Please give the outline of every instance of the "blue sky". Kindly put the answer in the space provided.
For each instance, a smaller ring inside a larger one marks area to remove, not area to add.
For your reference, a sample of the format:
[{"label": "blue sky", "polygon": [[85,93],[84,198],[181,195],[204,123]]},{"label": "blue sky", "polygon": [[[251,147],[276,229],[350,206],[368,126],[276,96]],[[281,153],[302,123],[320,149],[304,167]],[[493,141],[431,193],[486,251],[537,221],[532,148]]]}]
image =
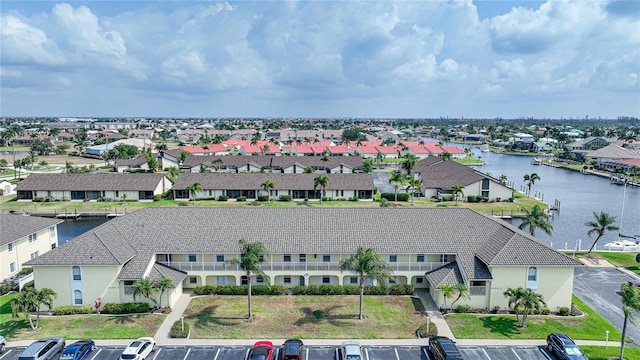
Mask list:
[{"label": "blue sky", "polygon": [[563,118],[640,116],[640,2],[634,0],[462,1],[297,1],[251,1],[229,2],[199,1],[67,1],[2,1],[0,7],[0,116],[263,117],[368,117]]}]

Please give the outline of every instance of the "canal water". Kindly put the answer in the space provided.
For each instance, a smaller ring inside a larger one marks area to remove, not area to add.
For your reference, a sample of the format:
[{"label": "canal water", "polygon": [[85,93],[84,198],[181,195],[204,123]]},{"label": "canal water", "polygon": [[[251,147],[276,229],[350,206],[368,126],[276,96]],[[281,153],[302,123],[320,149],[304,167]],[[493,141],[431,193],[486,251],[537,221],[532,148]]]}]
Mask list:
[{"label": "canal water", "polygon": [[[593,219],[593,212],[604,211],[616,217],[618,226],[622,216],[622,234],[640,235],[640,187],[625,187],[618,185],[612,185],[607,179],[595,176],[591,176],[564,169],[531,164],[531,157],[507,155],[492,153],[484,153],[474,148],[474,155],[483,159],[487,165],[475,167],[482,172],[487,172],[496,177],[504,174],[517,190],[525,187],[523,179],[525,174],[537,173],[541,179],[532,186],[531,193],[552,205],[556,199],[560,201],[560,211],[555,213],[551,221],[554,233],[550,236],[539,229],[535,236],[557,249],[575,249],[579,244],[581,249],[588,248],[594,239],[587,236],[588,228],[583,224]],[[61,244],[107,221],[102,217],[77,220],[68,220],[59,225],[59,243]],[[617,232],[609,232],[600,240],[597,248],[602,249],[604,244],[617,239]],[[513,219],[514,226],[520,224],[519,219]],[[623,214],[623,193],[625,197]]]}]

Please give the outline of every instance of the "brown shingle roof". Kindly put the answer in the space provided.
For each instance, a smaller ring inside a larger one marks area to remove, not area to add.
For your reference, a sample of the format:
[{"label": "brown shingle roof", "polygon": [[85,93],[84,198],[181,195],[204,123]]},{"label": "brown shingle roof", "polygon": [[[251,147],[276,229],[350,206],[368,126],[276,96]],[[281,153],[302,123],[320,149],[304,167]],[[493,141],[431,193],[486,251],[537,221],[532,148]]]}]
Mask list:
[{"label": "brown shingle roof", "polygon": [[52,190],[93,191],[109,190],[132,191],[154,191],[165,176],[163,174],[145,173],[134,174],[130,173],[108,173],[52,174],[36,173],[30,175],[17,186],[17,191],[47,191]]},{"label": "brown shingle roof", "polygon": [[[310,190],[314,188],[314,179],[321,174],[263,173],[186,173],[180,175],[173,186],[173,190],[184,190],[189,186],[196,182],[200,182],[203,190],[257,190],[262,188],[261,184],[270,179],[274,184],[274,190]],[[375,188],[371,174],[322,174],[330,179],[325,190],[374,190]]]},{"label": "brown shingle roof", "polygon": [[19,214],[0,214],[0,246],[4,245],[49,227],[63,222],[63,220],[46,218],[34,216],[26,216]]},{"label": "brown shingle roof", "polygon": [[435,157],[429,157],[416,163],[412,171],[420,176],[423,182],[424,188],[431,189],[436,188],[447,189],[451,189],[454,184],[462,186],[466,186],[481,180],[487,177],[479,173],[467,166],[463,165],[451,160],[445,160]]}]

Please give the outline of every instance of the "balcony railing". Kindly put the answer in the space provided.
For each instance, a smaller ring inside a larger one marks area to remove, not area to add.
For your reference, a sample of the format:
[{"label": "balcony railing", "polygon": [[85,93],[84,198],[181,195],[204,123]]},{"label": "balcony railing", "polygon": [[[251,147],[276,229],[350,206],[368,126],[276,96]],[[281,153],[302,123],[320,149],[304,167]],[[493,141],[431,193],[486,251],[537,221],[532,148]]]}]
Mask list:
[{"label": "balcony railing", "polygon": [[486,295],[486,286],[470,286],[469,291],[470,295],[473,296],[482,296]]},{"label": "balcony railing", "polygon": [[[340,271],[339,262],[265,262],[261,264],[262,271]],[[223,262],[206,262],[198,261],[194,262],[174,261],[159,261],[159,263],[184,271],[240,271],[239,265],[230,264]],[[447,264],[443,262],[391,262],[388,263],[393,271],[427,272]]]}]

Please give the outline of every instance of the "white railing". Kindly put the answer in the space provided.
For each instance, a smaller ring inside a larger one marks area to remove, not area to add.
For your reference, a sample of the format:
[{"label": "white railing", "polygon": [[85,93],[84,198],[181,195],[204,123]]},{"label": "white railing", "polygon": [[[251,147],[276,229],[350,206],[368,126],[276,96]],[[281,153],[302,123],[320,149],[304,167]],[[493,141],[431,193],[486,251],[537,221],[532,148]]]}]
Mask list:
[{"label": "white railing", "polygon": [[[265,262],[261,264],[262,271],[340,271],[339,262]],[[193,262],[177,261],[157,261],[160,263],[184,271],[240,271],[239,265],[231,264],[224,262],[207,262],[197,261]],[[440,267],[446,264],[445,262],[390,262],[391,269],[395,271],[427,272]]]}]

